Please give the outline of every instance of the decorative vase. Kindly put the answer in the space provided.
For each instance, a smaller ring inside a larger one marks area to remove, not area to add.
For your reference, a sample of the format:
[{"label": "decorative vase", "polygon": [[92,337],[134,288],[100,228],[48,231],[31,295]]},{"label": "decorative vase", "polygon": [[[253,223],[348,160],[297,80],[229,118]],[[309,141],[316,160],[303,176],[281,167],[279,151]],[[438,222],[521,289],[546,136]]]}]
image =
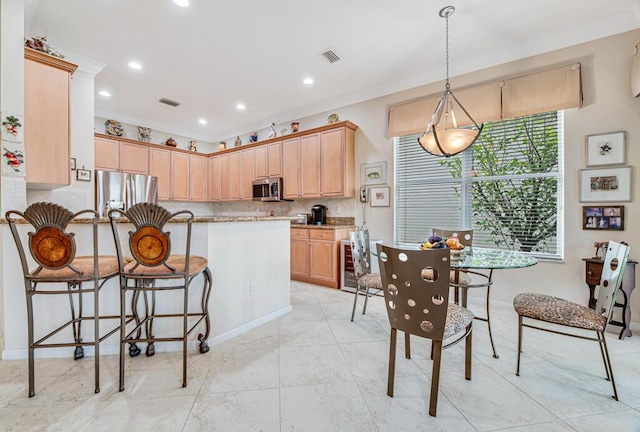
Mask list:
[{"label": "decorative vase", "polygon": [[137,136],[139,141],[146,142],[150,142],[151,138],[150,134],[151,134],[152,129],[147,127],[137,126],[138,131]]},{"label": "decorative vase", "polygon": [[221,150],[226,150],[226,143],[225,141],[221,141],[220,140],[218,149]]},{"label": "decorative vase", "polygon": [[258,141],[258,133],[256,132],[254,132],[250,135],[249,142],[254,143]]},{"label": "decorative vase", "polygon": [[177,147],[177,142],[171,137],[170,137],[165,141],[165,145],[173,147]]},{"label": "decorative vase", "polygon": [[299,122],[292,122],[291,125],[291,132],[294,133],[298,132],[299,128]]},{"label": "decorative vase", "polygon": [[193,141],[189,141],[189,143],[188,150],[196,152],[197,150],[197,144],[195,140],[191,140]]},{"label": "decorative vase", "polygon": [[268,137],[269,138],[275,138],[277,135],[277,133],[274,126],[275,126],[275,123],[272,123],[269,130]]},{"label": "decorative vase", "polygon": [[236,147],[240,147],[242,145],[242,141],[240,137],[238,135],[234,141],[234,146]]}]

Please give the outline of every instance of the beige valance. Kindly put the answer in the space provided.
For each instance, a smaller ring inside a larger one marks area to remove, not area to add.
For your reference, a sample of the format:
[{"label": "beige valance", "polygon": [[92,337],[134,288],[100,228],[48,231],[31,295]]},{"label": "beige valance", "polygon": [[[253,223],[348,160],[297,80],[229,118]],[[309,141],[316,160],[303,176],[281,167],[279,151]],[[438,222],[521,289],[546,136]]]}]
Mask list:
[{"label": "beige valance", "polygon": [[[582,99],[581,68],[579,62],[567,66],[506,80],[469,87],[459,90],[453,89],[453,93],[477,123],[482,123],[538,113],[582,107]],[[434,112],[441,95],[438,95],[397,105],[391,106],[388,113],[388,137],[403,136],[423,132]],[[460,126],[464,126],[470,123],[463,114],[459,114]]]}]

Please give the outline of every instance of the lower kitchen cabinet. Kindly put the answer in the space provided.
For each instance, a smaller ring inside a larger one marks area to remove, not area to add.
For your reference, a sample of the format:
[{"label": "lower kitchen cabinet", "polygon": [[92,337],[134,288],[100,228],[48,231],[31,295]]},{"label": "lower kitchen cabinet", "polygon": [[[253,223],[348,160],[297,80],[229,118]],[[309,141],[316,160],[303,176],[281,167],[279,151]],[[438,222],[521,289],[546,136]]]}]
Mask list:
[{"label": "lower kitchen cabinet", "polygon": [[339,262],[340,256],[340,241],[347,238],[351,229],[347,228],[291,228],[291,278],[295,280],[317,284],[333,288],[339,288],[340,284]]}]

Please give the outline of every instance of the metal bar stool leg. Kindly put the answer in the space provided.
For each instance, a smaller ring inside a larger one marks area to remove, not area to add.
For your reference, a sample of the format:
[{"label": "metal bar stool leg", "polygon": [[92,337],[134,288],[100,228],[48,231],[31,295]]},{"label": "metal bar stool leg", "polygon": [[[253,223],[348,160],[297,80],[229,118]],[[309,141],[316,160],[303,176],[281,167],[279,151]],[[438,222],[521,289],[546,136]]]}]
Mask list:
[{"label": "metal bar stool leg", "polygon": [[212,287],[212,276],[209,267],[206,267],[203,272],[204,280],[204,284],[201,307],[204,315],[205,325],[205,334],[201,333],[198,335],[198,339],[200,342],[199,349],[200,353],[204,354],[209,351],[208,340],[210,332],[210,320],[208,308],[209,299]]}]

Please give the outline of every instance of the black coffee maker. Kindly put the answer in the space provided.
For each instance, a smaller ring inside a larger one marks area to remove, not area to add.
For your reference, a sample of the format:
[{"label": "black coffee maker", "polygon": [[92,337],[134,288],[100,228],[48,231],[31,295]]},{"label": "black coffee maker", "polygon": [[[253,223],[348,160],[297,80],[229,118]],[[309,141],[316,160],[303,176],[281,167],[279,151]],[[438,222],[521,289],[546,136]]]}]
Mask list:
[{"label": "black coffee maker", "polygon": [[323,205],[314,205],[311,209],[312,219],[312,223],[315,225],[325,225],[326,223],[327,207]]}]

